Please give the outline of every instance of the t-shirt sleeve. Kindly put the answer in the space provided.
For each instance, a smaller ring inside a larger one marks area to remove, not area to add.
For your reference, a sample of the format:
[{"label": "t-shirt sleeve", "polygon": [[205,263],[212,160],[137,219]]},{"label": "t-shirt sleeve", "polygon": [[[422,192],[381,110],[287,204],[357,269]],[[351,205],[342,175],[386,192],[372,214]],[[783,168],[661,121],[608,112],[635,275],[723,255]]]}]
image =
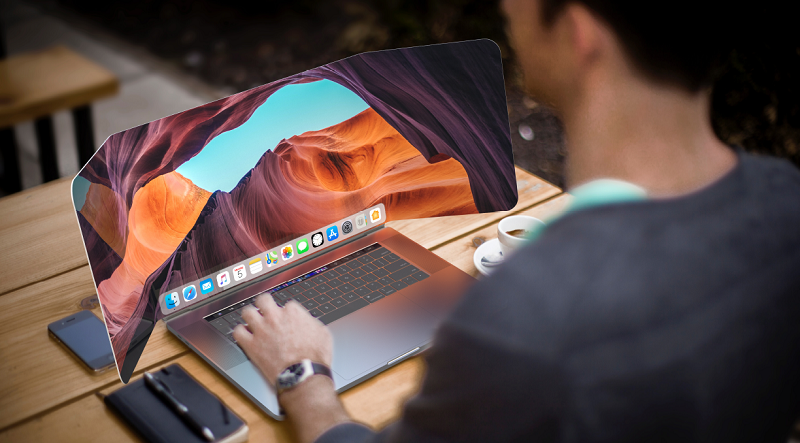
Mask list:
[{"label": "t-shirt sleeve", "polygon": [[353,442],[393,442],[492,441],[554,441],[558,435],[559,415],[563,402],[565,385],[558,365],[510,344],[502,338],[459,327],[451,323],[445,323],[438,332],[427,358],[428,372],[420,392],[406,404],[402,418],[377,434],[360,425],[350,424],[337,426],[324,434],[318,441],[324,443]]}]

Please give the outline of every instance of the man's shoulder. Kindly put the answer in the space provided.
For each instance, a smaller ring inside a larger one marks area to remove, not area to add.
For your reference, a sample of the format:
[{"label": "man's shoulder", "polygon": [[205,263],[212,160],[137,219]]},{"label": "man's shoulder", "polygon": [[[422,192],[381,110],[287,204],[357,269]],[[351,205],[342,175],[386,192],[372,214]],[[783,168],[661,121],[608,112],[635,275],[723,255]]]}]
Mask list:
[{"label": "man's shoulder", "polygon": [[542,236],[517,252],[490,277],[479,282],[466,296],[451,318],[461,326],[495,335],[501,340],[536,338],[536,348],[556,353],[598,334],[633,334],[660,322],[670,322],[692,314],[702,303],[714,303],[725,294],[726,282],[760,278],[762,262],[788,259],[787,251],[800,247],[800,203],[800,173],[785,161],[745,155],[738,172],[717,186],[688,197],[667,202],[622,203],[570,213],[550,224]]}]

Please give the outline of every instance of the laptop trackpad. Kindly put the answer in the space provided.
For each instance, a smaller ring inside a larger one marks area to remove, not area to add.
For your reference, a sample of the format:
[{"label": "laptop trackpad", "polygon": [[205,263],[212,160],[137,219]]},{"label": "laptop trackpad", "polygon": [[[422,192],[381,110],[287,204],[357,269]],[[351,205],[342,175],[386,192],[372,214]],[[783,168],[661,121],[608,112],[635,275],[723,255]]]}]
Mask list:
[{"label": "laptop trackpad", "polygon": [[430,340],[437,325],[436,320],[422,308],[400,294],[393,294],[328,325],[332,333],[334,342],[334,351],[333,370],[345,380],[351,380],[380,368],[390,360],[401,355]]}]

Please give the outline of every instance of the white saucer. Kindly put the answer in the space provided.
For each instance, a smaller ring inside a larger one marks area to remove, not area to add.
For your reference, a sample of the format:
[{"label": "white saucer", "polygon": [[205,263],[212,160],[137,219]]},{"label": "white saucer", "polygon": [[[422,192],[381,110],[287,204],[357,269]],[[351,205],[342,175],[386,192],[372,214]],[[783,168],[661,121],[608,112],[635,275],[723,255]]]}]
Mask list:
[{"label": "white saucer", "polygon": [[473,262],[475,267],[482,275],[487,276],[495,269],[493,268],[487,268],[481,264],[481,259],[488,254],[495,254],[500,253],[500,244],[497,238],[485,242],[477,248],[473,256]]}]

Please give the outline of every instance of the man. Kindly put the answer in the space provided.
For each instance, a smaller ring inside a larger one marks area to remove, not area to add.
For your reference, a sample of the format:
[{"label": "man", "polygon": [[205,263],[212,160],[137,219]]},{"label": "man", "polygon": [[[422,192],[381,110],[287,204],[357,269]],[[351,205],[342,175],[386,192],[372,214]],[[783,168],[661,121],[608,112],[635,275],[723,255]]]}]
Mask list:
[{"label": "man", "polygon": [[[529,93],[555,106],[564,123],[569,148],[568,181],[575,193],[603,197],[549,224],[544,233],[488,278],[475,284],[439,329],[428,357],[428,372],[420,393],[408,402],[401,420],[378,434],[349,420],[326,376],[317,374],[278,396],[301,442],[342,442],[544,441],[548,442],[633,441],[786,441],[800,401],[800,173],[784,161],[754,157],[727,146],[715,137],[710,124],[708,84],[722,36],[695,32],[709,24],[693,18],[694,10],[670,6],[651,14],[635,4],[622,8],[607,0],[506,0],[503,6]],[[243,314],[249,329],[237,327],[234,337],[271,383],[285,368],[306,358],[330,366],[332,342],[326,328],[294,303],[281,310],[267,297]],[[642,198],[636,201],[607,192],[608,178]]]}]

